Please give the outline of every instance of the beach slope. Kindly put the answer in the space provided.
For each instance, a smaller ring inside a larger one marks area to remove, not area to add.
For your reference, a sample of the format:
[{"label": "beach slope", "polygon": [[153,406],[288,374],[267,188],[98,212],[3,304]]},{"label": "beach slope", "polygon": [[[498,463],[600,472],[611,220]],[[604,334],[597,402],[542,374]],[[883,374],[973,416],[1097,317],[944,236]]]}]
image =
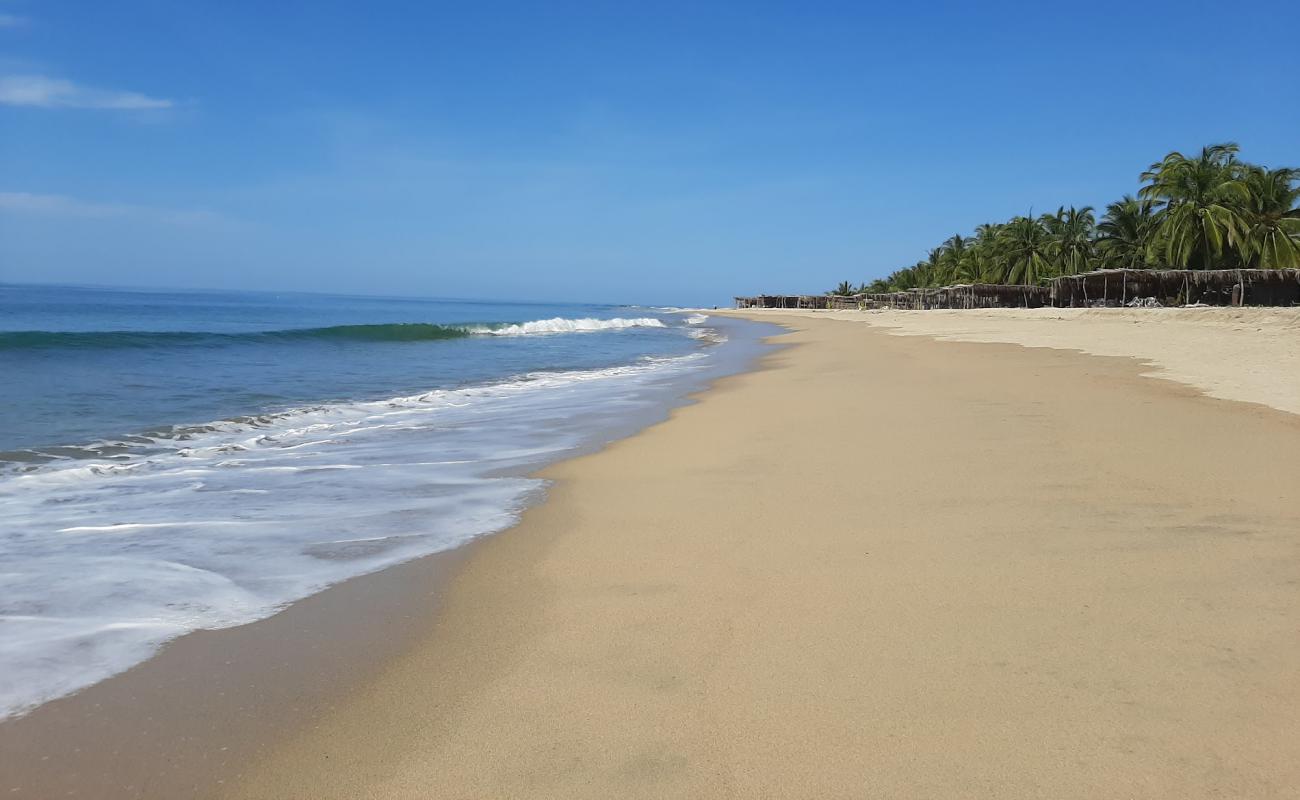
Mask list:
[{"label": "beach slope", "polygon": [[478,544],[448,588],[441,613],[419,642],[307,731],[276,746],[229,793],[240,798],[578,798],[757,797],[1170,798],[1291,796],[1300,781],[1300,517],[1294,477],[1300,473],[1300,417],[1260,405],[1211,399],[1192,387],[1141,377],[1146,368],[1132,360],[1002,344],[943,342],[833,320],[763,316],[795,327],[761,370],[724,380],[666,422],[600,452],[546,469],[554,484],[549,501],[529,511],[519,527]]}]

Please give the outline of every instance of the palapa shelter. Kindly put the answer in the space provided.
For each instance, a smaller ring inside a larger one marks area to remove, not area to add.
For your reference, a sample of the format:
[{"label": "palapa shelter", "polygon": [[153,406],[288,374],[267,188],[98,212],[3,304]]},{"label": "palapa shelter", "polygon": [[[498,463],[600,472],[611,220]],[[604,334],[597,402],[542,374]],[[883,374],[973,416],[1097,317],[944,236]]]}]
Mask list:
[{"label": "palapa shelter", "polygon": [[1228,306],[1288,306],[1300,303],[1300,269],[1188,270],[1156,269],[1110,269],[1058,277],[1050,282],[1050,302],[1057,307],[1081,307],[1120,306],[1154,301],[1165,306],[1197,304]]},{"label": "palapa shelter", "polygon": [[857,310],[863,308],[863,303],[865,295],[861,294],[847,295],[831,295],[827,297],[827,308],[831,309],[848,310]]},{"label": "palapa shelter", "polygon": [[824,295],[760,295],[751,297],[734,297],[735,307],[739,309],[748,308],[808,309],[828,309],[828,297]]},{"label": "palapa shelter", "polygon": [[931,308],[964,309],[991,308],[1037,308],[1046,304],[1050,296],[1046,287],[1011,284],[963,284],[930,290],[928,301]]},{"label": "palapa shelter", "polygon": [[933,288],[915,288],[900,292],[861,294],[859,307],[918,310],[939,309],[1024,308],[1039,308],[1048,302],[1048,288],[1028,285],[962,284],[952,286]]},{"label": "palapa shelter", "polygon": [[812,296],[766,295],[734,298],[736,308],[839,309],[859,310],[870,309],[907,309],[914,310],[937,309],[1016,308],[1036,308],[1047,304],[1048,288],[1027,285],[963,284],[936,288],[917,288],[899,292]]}]

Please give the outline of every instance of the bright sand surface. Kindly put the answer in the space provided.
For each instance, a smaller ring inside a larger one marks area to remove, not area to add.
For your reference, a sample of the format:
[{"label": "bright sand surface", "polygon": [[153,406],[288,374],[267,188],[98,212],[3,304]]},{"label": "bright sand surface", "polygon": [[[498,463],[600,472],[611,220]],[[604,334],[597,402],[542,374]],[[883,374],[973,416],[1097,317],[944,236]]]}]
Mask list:
[{"label": "bright sand surface", "polygon": [[1027,346],[1077,350],[1094,355],[1136,357],[1154,366],[1147,374],[1192,385],[1213,397],[1263,404],[1300,415],[1300,308],[1209,308],[1141,309],[1011,309],[854,312],[770,311],[746,312],[758,319],[767,314],[805,315],[863,322],[906,335],[924,335],[955,341],[1012,343]]},{"label": "bright sand surface", "polygon": [[[473,547],[421,637],[309,728],[277,743],[229,792],[240,798],[834,798],[849,797],[1110,798],[1295,797],[1300,783],[1300,417],[1262,405],[1215,400],[1186,385],[1141,377],[1153,368],[1132,360],[999,344],[943,342],[819,316],[761,316],[796,328],[759,371],[725,379],[664,423],[594,454],[547,468],[555,487],[518,527]],[[1166,363],[1144,349],[1176,315],[1149,326],[1128,324],[1130,348],[1106,344],[1227,396],[1292,409],[1300,398],[1274,376],[1258,374],[1250,385],[1275,387],[1253,397],[1213,344],[1219,335],[1188,325],[1167,336],[1205,341]],[[1042,327],[1056,337],[1050,347],[1080,347],[1076,322],[1031,312],[1021,329],[1012,313],[887,322],[897,328],[952,325],[947,333],[995,338]],[[1108,342],[1112,327],[1077,322]],[[1263,342],[1294,330],[1237,337]]]}]

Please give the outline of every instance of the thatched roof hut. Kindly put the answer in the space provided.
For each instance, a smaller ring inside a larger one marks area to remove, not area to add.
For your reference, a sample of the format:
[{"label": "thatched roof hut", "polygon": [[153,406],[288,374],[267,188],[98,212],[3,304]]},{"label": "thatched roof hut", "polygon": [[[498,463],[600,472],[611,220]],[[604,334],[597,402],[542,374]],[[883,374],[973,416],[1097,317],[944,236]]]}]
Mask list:
[{"label": "thatched roof hut", "polygon": [[761,295],[750,297],[734,297],[735,308],[821,309],[828,308],[828,297],[824,295]]},{"label": "thatched roof hut", "polygon": [[1030,285],[972,284],[963,284],[931,290],[931,308],[967,309],[986,308],[1036,308],[1045,305],[1049,299],[1048,288]]},{"label": "thatched roof hut", "polygon": [[859,293],[851,295],[831,295],[827,297],[827,308],[831,309],[850,310],[856,310],[862,308],[865,295]]},{"label": "thatched roof hut", "polygon": [[1187,270],[1137,269],[1111,269],[1055,278],[1050,283],[1051,305],[1062,307],[1118,306],[1153,302],[1163,305],[1185,305],[1197,303],[1219,305],[1286,306],[1300,304],[1300,269]]},{"label": "thatched roof hut", "polygon": [[1048,288],[1026,285],[968,284],[933,288],[916,288],[898,292],[884,293],[870,293],[858,296],[860,307],[920,310],[929,309],[958,309],[1040,307],[1048,302]]},{"label": "thatched roof hut", "polygon": [[920,288],[888,293],[861,293],[850,295],[765,295],[734,298],[736,308],[813,309],[955,309],[1041,307],[1049,301],[1048,288],[1026,285],[962,284],[936,288]]}]

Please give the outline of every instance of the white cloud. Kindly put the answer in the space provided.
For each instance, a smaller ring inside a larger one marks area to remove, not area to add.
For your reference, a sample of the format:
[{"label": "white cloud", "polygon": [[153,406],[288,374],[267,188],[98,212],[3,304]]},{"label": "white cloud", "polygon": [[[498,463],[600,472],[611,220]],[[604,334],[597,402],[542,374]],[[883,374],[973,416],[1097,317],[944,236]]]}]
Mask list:
[{"label": "white cloud", "polygon": [[35,75],[0,76],[0,104],[42,108],[65,108],[131,110],[150,110],[171,108],[173,104],[172,100],[149,97],[141,93],[100,89],[78,85],[68,80]]},{"label": "white cloud", "polygon": [[205,224],[220,221],[221,217],[211,212],[179,210],[124,204],[87,202],[63,195],[0,191],[0,213],[20,213],[67,217],[102,219],[119,218],[128,218],[166,224],[185,225]]}]

